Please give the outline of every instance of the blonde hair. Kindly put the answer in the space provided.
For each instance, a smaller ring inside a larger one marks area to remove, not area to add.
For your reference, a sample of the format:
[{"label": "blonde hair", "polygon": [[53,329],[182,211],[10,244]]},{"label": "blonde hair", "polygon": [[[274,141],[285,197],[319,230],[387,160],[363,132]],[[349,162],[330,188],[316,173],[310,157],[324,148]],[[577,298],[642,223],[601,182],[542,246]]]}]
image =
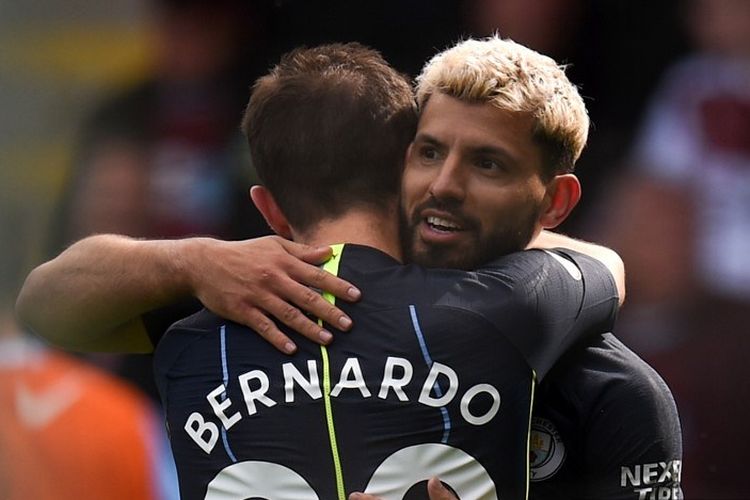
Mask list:
[{"label": "blonde hair", "polygon": [[495,36],[480,40],[468,39],[434,56],[425,66],[417,79],[417,101],[421,111],[431,95],[438,92],[469,102],[488,102],[500,109],[513,112],[530,113],[535,120],[534,137],[541,145],[545,153],[546,173],[553,175],[562,172],[571,172],[587,141],[589,120],[584,102],[577,89],[565,75],[564,67],[559,65],[552,59],[510,40]]}]

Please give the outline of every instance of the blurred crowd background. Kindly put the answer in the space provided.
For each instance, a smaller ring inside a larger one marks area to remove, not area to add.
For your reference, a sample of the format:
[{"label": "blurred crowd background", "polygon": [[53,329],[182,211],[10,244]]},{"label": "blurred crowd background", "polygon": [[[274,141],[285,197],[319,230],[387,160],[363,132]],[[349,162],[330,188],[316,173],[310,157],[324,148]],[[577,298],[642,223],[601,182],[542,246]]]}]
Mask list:
[{"label": "blurred crowd background", "polygon": [[[155,497],[174,497],[164,453],[147,356],[100,356],[68,358],[24,335],[11,314],[15,293],[29,270],[88,233],[113,232],[146,237],[176,237],[201,233],[235,240],[268,233],[245,193],[255,176],[238,125],[252,82],[293,46],[357,40],[380,50],[397,69],[415,77],[428,57],[464,37],[500,33],[567,64],[569,77],[582,89],[594,126],[577,171],[584,187],[584,200],[562,231],[613,246],[625,258],[629,293],[615,333],[660,372],[674,391],[684,430],[683,484],[687,499],[750,498],[750,485],[745,475],[745,447],[750,446],[750,328],[745,317],[750,310],[750,45],[750,0],[119,0],[113,3],[90,0],[0,0],[0,397],[0,498],[12,498],[20,480],[39,498],[60,498],[44,487],[43,472],[63,466],[63,457],[19,457],[18,452],[40,442],[82,450],[73,455],[146,484]],[[16,418],[10,414],[15,405],[29,407],[56,391],[71,413],[86,399],[78,419]],[[78,498],[115,498],[116,474],[110,472],[98,495],[93,464]],[[104,458],[121,440],[120,459],[140,441],[133,436],[143,436],[143,449],[133,449],[130,461],[145,464],[142,471],[115,468]],[[121,407],[157,424],[129,430],[109,414]],[[120,498],[147,498],[128,490]]]}]

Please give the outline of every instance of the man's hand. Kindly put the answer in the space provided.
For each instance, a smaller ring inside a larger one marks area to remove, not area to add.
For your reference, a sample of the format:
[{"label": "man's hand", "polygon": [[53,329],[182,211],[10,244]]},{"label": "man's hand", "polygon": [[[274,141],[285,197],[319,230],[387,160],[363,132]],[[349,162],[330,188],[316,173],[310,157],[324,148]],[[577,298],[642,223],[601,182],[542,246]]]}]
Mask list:
[{"label": "man's hand", "polygon": [[174,259],[177,273],[184,273],[193,294],[209,309],[219,315],[251,328],[282,352],[293,353],[297,346],[279,330],[271,318],[275,318],[314,342],[326,344],[332,340],[332,335],[303,313],[304,311],[342,330],[348,330],[353,322],[341,310],[325,300],[317,290],[323,290],[342,300],[357,301],[361,294],[355,286],[315,266],[325,262],[331,255],[330,247],[313,247],[293,242],[277,236],[270,236],[246,241],[229,242],[205,238],[183,239],[180,247],[175,248]]},{"label": "man's hand", "polygon": [[343,300],[358,300],[360,293],[354,286],[314,266],[331,256],[331,247],[312,247],[273,237],[237,242],[228,242],[205,238],[190,238],[179,240],[138,240],[116,235],[95,235],[77,242],[53,260],[39,266],[29,274],[17,300],[16,312],[25,325],[55,344],[72,350],[122,352],[150,352],[153,348],[141,318],[146,313],[181,301],[192,295],[198,297],[213,312],[251,328],[283,352],[292,352],[297,348],[275,325],[269,317],[274,317],[315,342],[325,343],[331,340],[331,335],[302,313],[301,309],[342,330],[347,330],[351,325],[350,319],[309,286],[326,291]]},{"label": "man's hand", "polygon": [[[451,491],[447,489],[437,477],[433,477],[428,481],[427,488],[430,500],[458,500],[456,496]],[[354,492],[349,495],[348,500],[381,500],[380,498],[369,494],[358,492]]]}]

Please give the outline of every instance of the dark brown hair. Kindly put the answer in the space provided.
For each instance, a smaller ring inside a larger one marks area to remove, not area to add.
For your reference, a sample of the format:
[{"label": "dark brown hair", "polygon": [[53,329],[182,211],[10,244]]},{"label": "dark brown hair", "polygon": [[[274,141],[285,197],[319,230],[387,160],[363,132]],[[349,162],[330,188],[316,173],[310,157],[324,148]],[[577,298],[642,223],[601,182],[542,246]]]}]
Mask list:
[{"label": "dark brown hair", "polygon": [[385,209],[397,198],[406,148],[415,134],[417,118],[412,89],[406,78],[390,67],[378,52],[356,43],[349,43],[297,49],[283,56],[278,65],[255,83],[243,120],[243,129],[249,142],[252,160],[259,176],[293,226],[303,231],[323,219],[339,216],[352,207],[367,206],[376,209]]}]

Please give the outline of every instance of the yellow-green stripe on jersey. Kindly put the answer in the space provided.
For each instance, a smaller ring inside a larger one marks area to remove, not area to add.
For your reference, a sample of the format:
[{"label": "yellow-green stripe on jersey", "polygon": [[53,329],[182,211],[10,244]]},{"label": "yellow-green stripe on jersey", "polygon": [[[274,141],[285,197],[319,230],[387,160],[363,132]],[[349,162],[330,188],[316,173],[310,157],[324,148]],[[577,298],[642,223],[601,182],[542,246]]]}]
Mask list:
[{"label": "yellow-green stripe on jersey", "polygon": [[[494,266],[472,272],[405,266],[387,253],[362,245],[334,246],[332,260],[324,268],[362,289],[362,299],[354,305],[335,300],[351,317],[356,329],[326,347],[302,338],[293,359],[269,346],[262,337],[205,309],[175,324],[158,344],[154,366],[170,428],[182,499],[259,498],[306,500],[345,500],[352,491],[363,491],[385,498],[403,498],[425,490],[423,481],[436,474],[463,499],[488,500],[528,498],[530,446],[536,465],[550,456],[552,441],[528,433],[534,397],[534,375],[544,377],[569,345],[575,345],[590,333],[610,330],[617,305],[616,288],[606,268],[592,258],[565,254],[581,271],[580,278],[546,252],[517,252],[495,262]],[[556,292],[540,300],[539,289],[550,284]]]},{"label": "yellow-green stripe on jersey", "polygon": [[[330,395],[331,391],[330,362],[329,364],[328,353],[326,346],[320,346],[321,351],[323,368],[323,382],[324,390],[323,392],[328,432],[336,478],[336,483],[337,495],[339,500],[346,500],[346,493],[344,487],[343,473],[338,449]],[[323,266],[324,270],[334,275],[338,274],[339,265],[344,245],[342,244],[331,245],[333,251],[332,256]],[[332,304],[335,304],[335,296],[327,292],[323,292],[323,298]],[[318,319],[318,324],[322,326],[322,320]]]}]

